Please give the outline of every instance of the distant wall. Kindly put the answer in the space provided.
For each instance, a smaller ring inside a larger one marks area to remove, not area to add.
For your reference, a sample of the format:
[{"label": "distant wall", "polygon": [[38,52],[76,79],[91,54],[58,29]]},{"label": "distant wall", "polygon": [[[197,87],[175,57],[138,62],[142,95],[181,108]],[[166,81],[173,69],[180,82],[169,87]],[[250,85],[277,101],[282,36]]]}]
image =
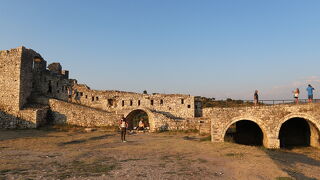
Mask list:
[{"label": "distant wall", "polygon": [[75,84],[73,87],[73,95],[72,102],[78,103],[87,106],[101,109],[112,112],[116,112],[124,110],[132,110],[141,108],[145,108],[155,110],[160,112],[164,112],[169,113],[174,116],[180,118],[191,118],[195,117],[195,100],[194,96],[179,94],[144,94],[128,92],[116,91],[104,91],[92,90],[88,87],[84,85]]},{"label": "distant wall", "polygon": [[111,126],[118,125],[119,120],[121,119],[122,115],[112,114],[105,111],[95,109],[75,104],[62,101],[54,99],[50,99],[49,101],[49,105],[51,109],[51,114],[53,121],[54,124],[68,124],[82,126],[90,127],[103,126]]}]

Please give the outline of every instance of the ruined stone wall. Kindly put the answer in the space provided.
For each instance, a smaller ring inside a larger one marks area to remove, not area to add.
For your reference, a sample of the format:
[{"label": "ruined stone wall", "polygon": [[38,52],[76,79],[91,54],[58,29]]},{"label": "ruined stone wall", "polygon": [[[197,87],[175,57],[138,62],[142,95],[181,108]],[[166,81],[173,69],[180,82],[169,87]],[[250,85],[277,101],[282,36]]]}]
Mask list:
[{"label": "ruined stone wall", "polygon": [[[50,98],[54,98],[66,101],[68,100],[68,91],[71,87],[71,81],[66,74],[62,74],[67,72],[69,71],[59,71],[55,69],[51,70],[46,69],[46,61],[42,59],[35,59],[35,67],[33,73],[33,94],[36,96],[45,96]],[[58,63],[53,63],[53,65],[59,66],[60,70],[62,66]]]},{"label": "ruined stone wall", "polygon": [[154,94],[152,95],[127,92],[115,91],[102,91],[92,90],[88,87],[84,85],[77,85],[77,84],[73,86],[73,95],[72,102],[78,103],[83,105],[101,109],[112,112],[115,112],[130,109],[128,110],[133,110],[141,108],[146,108],[165,113],[169,114],[176,117],[185,118],[191,118],[195,116],[195,100],[193,96],[187,95],[174,94],[170,95],[166,94]]},{"label": "ruined stone wall", "polygon": [[[212,142],[222,142],[224,138],[226,132],[229,127],[236,122],[242,120],[249,120],[255,122],[261,129],[264,135],[264,146],[270,148],[279,148],[279,134],[281,126],[283,123],[292,118],[302,118],[308,121],[312,126],[310,127],[313,132],[318,134],[320,129],[320,103],[315,103],[313,104],[289,105],[261,106],[253,107],[229,108],[207,108],[203,110],[204,116],[211,120],[211,126]],[[311,136],[315,137],[318,135],[314,134]],[[316,133],[314,129],[318,129]],[[313,145],[316,146],[315,141]],[[319,138],[317,143],[319,144]]]},{"label": "ruined stone wall", "polygon": [[27,48],[22,47],[22,55],[21,59],[20,76],[20,109],[21,109],[27,104],[32,91],[33,76],[33,72],[34,58],[37,57],[41,57],[39,54],[34,51],[30,49],[25,49]]},{"label": "ruined stone wall", "polygon": [[3,51],[0,51],[0,105],[2,109],[6,109],[14,111],[18,111],[20,108],[20,69],[21,65],[22,47],[20,48]]},{"label": "ruined stone wall", "polygon": [[56,124],[68,124],[81,126],[92,127],[111,126],[118,125],[119,120],[121,119],[122,115],[118,115],[113,113],[108,113],[108,112],[87,107],[72,103],[70,103],[62,101],[55,99],[51,99],[50,98],[49,103],[51,110],[51,115],[53,119],[53,123]]},{"label": "ruined stone wall", "polygon": [[14,114],[10,114],[4,111],[0,110],[0,128],[11,129],[16,128],[20,129],[29,128],[36,128],[42,125],[46,124],[47,114],[48,109],[46,108],[26,108],[28,109],[21,110],[17,112]]}]

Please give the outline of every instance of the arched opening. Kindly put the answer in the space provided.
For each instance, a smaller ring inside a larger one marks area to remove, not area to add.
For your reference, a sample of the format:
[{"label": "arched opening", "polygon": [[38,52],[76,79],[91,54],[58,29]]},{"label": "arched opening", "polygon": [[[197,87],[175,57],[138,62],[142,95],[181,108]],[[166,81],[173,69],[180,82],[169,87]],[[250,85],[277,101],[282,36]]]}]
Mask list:
[{"label": "arched opening", "polygon": [[282,124],[279,132],[280,146],[282,148],[302,147],[311,146],[315,147],[319,147],[319,132],[315,125],[307,120],[303,118],[291,118]]},{"label": "arched opening", "polygon": [[260,146],[263,144],[263,133],[260,127],[255,122],[248,120],[240,120],[242,121],[238,121],[230,126],[226,132],[224,139],[225,142],[233,142],[239,144],[247,145]]},{"label": "arched opening", "polygon": [[131,112],[127,115],[126,119],[128,123],[128,129],[131,130],[137,130],[139,127],[139,122],[142,121],[144,126],[143,130],[149,130],[150,128],[149,118],[147,113],[145,111],[138,109],[140,110],[135,110]]}]

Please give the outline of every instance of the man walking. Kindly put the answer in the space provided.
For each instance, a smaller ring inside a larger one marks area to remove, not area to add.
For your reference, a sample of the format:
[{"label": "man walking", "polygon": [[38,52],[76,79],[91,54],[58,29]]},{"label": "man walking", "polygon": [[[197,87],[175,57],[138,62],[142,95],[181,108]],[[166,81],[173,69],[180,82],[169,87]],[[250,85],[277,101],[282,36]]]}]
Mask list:
[{"label": "man walking", "polygon": [[307,90],[308,94],[308,101],[311,102],[313,101],[313,92],[315,89],[309,84],[306,90]]}]

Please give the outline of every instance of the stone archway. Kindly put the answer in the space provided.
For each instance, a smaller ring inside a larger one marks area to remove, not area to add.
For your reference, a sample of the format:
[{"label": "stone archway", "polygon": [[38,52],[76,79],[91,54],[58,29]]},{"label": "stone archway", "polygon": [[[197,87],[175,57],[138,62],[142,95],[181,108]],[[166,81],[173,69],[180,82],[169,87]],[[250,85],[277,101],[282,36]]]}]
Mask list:
[{"label": "stone archway", "polygon": [[132,109],[134,110],[127,111],[124,115],[128,121],[128,129],[134,129],[135,126],[136,128],[138,124],[137,124],[140,120],[141,118],[143,121],[147,128],[148,127],[151,132],[155,131],[155,127],[154,118],[152,112],[146,109]]},{"label": "stone archway", "polygon": [[276,129],[278,139],[280,140],[280,147],[284,148],[288,147],[299,146],[310,146],[318,148],[320,148],[320,135],[319,126],[313,117],[308,115],[302,114],[291,114],[282,119]]},{"label": "stone archway", "polygon": [[[227,137],[229,133],[234,133],[233,135],[238,136],[236,137],[232,137],[234,142],[239,143],[237,144],[252,145],[262,145],[266,147],[269,147],[268,143],[267,134],[260,122],[256,120],[253,120],[256,118],[248,118],[244,117],[240,118],[237,118],[232,121],[226,125],[222,135],[225,142],[229,138]],[[245,138],[250,138],[248,139]]]}]

